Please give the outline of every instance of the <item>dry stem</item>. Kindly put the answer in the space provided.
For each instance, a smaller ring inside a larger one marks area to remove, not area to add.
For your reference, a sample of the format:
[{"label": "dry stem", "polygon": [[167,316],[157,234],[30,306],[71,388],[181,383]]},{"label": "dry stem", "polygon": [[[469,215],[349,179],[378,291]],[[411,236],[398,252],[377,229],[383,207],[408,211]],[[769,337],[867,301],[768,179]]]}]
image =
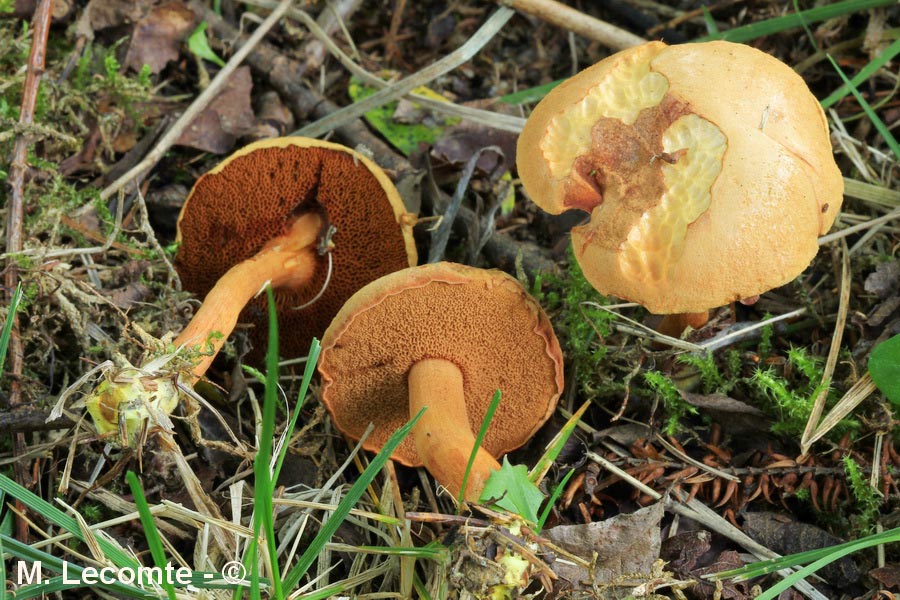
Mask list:
[{"label": "dry stem", "polygon": [[643,38],[579,11],[554,0],[501,0],[501,3],[521,12],[534,16],[551,24],[598,42],[615,50],[620,50],[642,44],[646,42]]},{"label": "dry stem", "polygon": [[[42,0],[34,14],[33,37],[24,87],[19,122],[20,127],[27,128],[33,121],[40,80],[44,69],[47,43],[51,19],[52,0]],[[10,197],[8,204],[7,237],[7,252],[19,252],[23,246],[22,235],[24,208],[24,181],[27,164],[27,150],[30,140],[26,133],[16,139],[9,173]],[[24,353],[17,315],[11,312],[7,318],[12,320],[12,329],[8,347],[10,388],[8,407],[13,408],[21,403],[21,376],[23,371]],[[5,275],[6,294],[9,301],[19,283],[19,273],[13,259],[9,259]],[[16,480],[29,488],[29,462],[17,461],[15,465]],[[17,538],[25,544],[28,540],[28,523],[23,519],[17,517]],[[14,453],[19,456],[25,450],[25,436],[22,432],[15,434]],[[25,509],[16,501],[20,510]]]}]

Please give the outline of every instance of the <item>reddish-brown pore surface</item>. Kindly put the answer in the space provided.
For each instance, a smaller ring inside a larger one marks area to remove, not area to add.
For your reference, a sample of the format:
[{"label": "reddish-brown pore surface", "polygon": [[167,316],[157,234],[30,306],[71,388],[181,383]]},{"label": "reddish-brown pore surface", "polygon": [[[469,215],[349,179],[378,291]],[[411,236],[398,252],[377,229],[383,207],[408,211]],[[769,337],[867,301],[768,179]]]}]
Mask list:
[{"label": "reddish-brown pore surface", "polygon": [[[398,271],[373,282],[353,295],[339,312],[323,338],[319,369],[323,381],[322,400],[331,413],[337,428],[352,439],[359,439],[371,421],[376,426],[363,445],[369,451],[378,451],[389,437],[410,418],[408,375],[412,366],[422,359],[441,359],[454,363],[461,373],[470,434],[479,430],[495,390],[501,390],[503,396],[483,442],[483,448],[495,457],[523,445],[551,415],[563,387],[562,353],[546,314],[515,279],[504,273],[450,263],[436,263]],[[422,465],[412,436],[408,436],[393,453],[393,459],[410,466]]]},{"label": "reddish-brown pore surface", "polygon": [[[309,211],[317,211],[337,230],[333,237],[333,275],[322,296],[313,304],[301,310],[292,309],[313,299],[324,286],[328,268],[328,257],[320,256],[315,274],[307,284],[296,290],[277,290],[276,301],[279,310],[280,348],[283,357],[306,355],[312,337],[320,337],[346,298],[367,282],[409,265],[407,247],[394,211],[377,179],[367,167],[348,153],[326,148],[287,145],[282,147],[261,148],[233,159],[221,169],[200,178],[185,206],[179,225],[181,243],[175,263],[185,288],[203,298],[231,266],[256,254],[270,238],[283,234],[297,216]],[[239,320],[251,324],[250,337],[254,347],[253,357],[258,358],[265,347],[267,316],[264,296],[250,301]]]}]

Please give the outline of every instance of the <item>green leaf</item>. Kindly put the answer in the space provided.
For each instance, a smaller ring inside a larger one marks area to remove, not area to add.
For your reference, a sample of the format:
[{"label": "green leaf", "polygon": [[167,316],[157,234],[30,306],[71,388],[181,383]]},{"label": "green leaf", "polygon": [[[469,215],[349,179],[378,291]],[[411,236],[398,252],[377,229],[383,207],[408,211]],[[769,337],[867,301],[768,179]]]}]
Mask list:
[{"label": "green leaf", "polygon": [[499,405],[501,398],[501,390],[496,390],[483,420],[479,431],[476,436],[464,475],[458,499],[460,505],[464,503],[465,492],[470,474],[473,465],[478,451],[482,444],[488,428]]},{"label": "green leaf", "polygon": [[12,330],[16,313],[23,294],[21,283],[19,283],[11,299],[7,313],[7,318],[0,333],[0,377],[2,377],[2,373],[8,348],[8,345]]},{"label": "green leaf", "polygon": [[207,60],[221,67],[225,67],[225,62],[215,54],[209,45],[205,31],[208,25],[206,21],[202,21],[192,33],[187,41],[188,47],[191,52],[202,59]]},{"label": "green leaf", "polygon": [[[446,127],[460,122],[459,117],[444,117],[439,115],[431,114],[418,123],[405,123],[393,119],[399,102],[394,101],[369,111],[364,114],[366,121],[379,132],[394,146],[407,157],[418,148],[420,143],[431,145],[440,137]],[[355,102],[362,100],[379,90],[374,87],[365,85],[358,79],[352,76],[348,89],[349,96]],[[447,101],[444,97],[425,87],[420,87],[413,90],[416,94],[424,95],[436,100]]]},{"label": "green leaf", "polygon": [[872,350],[869,360],[868,367],[871,378],[877,387],[883,392],[890,402],[896,406],[900,406],[900,333],[891,338],[879,344]]},{"label": "green leaf", "polygon": [[503,464],[500,470],[492,472],[484,487],[480,498],[481,502],[491,502],[495,505],[519,515],[531,523],[538,523],[538,517],[537,512],[544,498],[541,492],[534,483],[530,481],[527,468],[523,465],[512,466],[508,461],[508,457],[504,457]]}]

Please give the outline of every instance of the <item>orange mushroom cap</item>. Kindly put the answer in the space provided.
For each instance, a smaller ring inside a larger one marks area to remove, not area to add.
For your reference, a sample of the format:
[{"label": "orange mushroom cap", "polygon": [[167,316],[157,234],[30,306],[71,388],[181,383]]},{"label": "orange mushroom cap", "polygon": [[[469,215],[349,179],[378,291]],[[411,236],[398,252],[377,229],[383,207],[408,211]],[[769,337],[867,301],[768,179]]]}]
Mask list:
[{"label": "orange mushroom cap", "polygon": [[[563,387],[562,353],[545,312],[515,279],[504,273],[450,263],[436,263],[398,271],[373,282],[358,291],[345,304],[323,336],[319,368],[323,383],[322,398],[340,432],[358,441],[371,421],[376,427],[363,446],[377,452],[392,434],[410,419],[408,377],[411,366],[424,359],[442,359],[452,362],[462,372],[465,400],[471,432],[478,432],[495,390],[500,389],[503,396],[481,446],[495,458],[524,444],[552,414]],[[394,452],[393,459],[410,467],[423,464],[410,436]]]},{"label": "orange mushroom cap", "polygon": [[824,113],[800,76],[779,60],[748,46],[723,41],[672,46],[653,41],[610,56],[555,88],[533,110],[518,141],[517,170],[529,195],[543,209],[555,214],[575,207],[592,213],[590,223],[572,230],[574,253],[587,278],[600,292],[638,302],[657,314],[696,312],[761,293],[789,282],[806,268],[818,250],[817,237],[831,228],[842,201],[843,181],[834,160]]},{"label": "orange mushroom cap", "polygon": [[[365,284],[381,276],[418,262],[410,223],[400,196],[386,174],[371,160],[344,146],[309,138],[287,137],[259,141],[239,150],[198,180],[182,209],[178,225],[179,249],[174,263],[186,289],[202,297],[206,295],[231,266],[253,257],[269,240],[286,232],[299,215],[316,211],[326,223],[336,227],[332,248],[333,272],[327,286],[328,256],[318,256],[314,275],[306,284],[295,289],[275,290],[280,330],[291,334],[281,336],[281,351],[284,356],[305,356],[313,337],[319,337],[347,297]],[[264,350],[268,319],[264,296],[251,301],[241,314],[241,321],[255,325],[250,336],[257,351]],[[315,298],[324,287],[324,291],[316,301],[300,310],[293,310]]]}]

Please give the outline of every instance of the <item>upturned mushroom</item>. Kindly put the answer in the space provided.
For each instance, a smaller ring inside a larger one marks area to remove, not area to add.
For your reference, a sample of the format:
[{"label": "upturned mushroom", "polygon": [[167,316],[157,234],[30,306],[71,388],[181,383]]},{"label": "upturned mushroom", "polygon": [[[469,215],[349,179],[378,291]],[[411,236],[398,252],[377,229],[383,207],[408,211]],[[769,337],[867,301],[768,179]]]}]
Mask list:
[{"label": "upturned mushroom", "polygon": [[748,46],[723,41],[672,46],[653,41],[610,56],[556,87],[536,106],[518,140],[518,172],[528,194],[542,209],[555,214],[574,208],[590,212],[590,222],[572,229],[573,251],[587,279],[600,292],[640,303],[654,313],[669,315],[668,330],[677,334],[689,320],[695,327],[705,322],[708,309],[757,295],[791,281],[808,266],[818,249],[817,238],[831,227],[842,202],[843,181],[833,158],[825,114],[800,76],[775,58]]},{"label": "upturned mushroom", "polygon": [[[285,332],[280,350],[285,357],[304,356],[313,337],[321,335],[346,298],[365,284],[381,276],[417,263],[417,255],[411,231],[413,222],[388,176],[370,160],[345,146],[308,138],[290,137],[259,141],[238,151],[203,176],[196,183],[182,209],[178,223],[179,249],[174,263],[186,289],[206,298],[190,322],[173,343],[192,359],[183,377],[194,381],[202,377],[239,320],[253,324],[249,334],[256,348],[264,348],[267,318],[264,298],[253,299],[267,283],[275,290],[280,329]],[[107,385],[88,400],[87,405],[101,432],[117,428],[118,408],[125,397],[133,397],[131,376],[123,378],[129,381],[118,389]]]},{"label": "upturned mushroom", "polygon": [[491,471],[501,468],[495,458],[524,444],[552,414],[563,386],[562,354],[557,339],[544,312],[515,279],[499,271],[486,270],[450,263],[437,263],[398,271],[372,282],[351,296],[324,334],[319,369],[322,379],[322,401],[330,412],[336,427],[350,439],[359,440],[371,421],[375,428],[363,444],[366,449],[377,452],[393,432],[424,407],[428,407],[409,436],[394,452],[392,459],[407,466],[425,466],[455,497],[460,493],[467,464],[487,409],[496,390],[501,389],[502,399],[475,459],[465,490],[465,499],[476,502]]}]

